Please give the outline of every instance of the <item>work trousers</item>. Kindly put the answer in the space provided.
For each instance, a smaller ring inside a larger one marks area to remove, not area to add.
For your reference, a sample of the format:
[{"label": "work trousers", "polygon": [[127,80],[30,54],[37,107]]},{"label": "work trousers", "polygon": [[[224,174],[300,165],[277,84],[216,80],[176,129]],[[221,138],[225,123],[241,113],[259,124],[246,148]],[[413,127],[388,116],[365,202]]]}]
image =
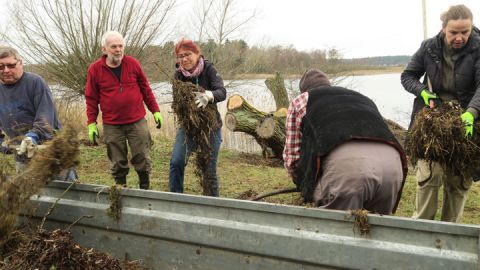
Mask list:
[{"label": "work trousers", "polygon": [[402,186],[403,174],[401,158],[399,152],[393,147],[387,144],[377,142],[363,141],[349,141],[332,150],[325,158],[322,162],[322,168],[323,172],[318,182],[314,192],[314,201],[318,207],[327,209],[350,210],[365,209],[373,213],[386,214],[391,214],[396,203],[399,192]]},{"label": "work trousers", "polygon": [[416,179],[417,183],[416,194],[416,210],[413,215],[413,218],[434,220],[438,206],[438,197],[439,189],[443,184],[443,200],[441,218],[442,221],[459,222],[462,216],[465,203],[468,191],[472,184],[472,178],[466,179],[446,168],[444,168],[438,163],[421,159],[417,163]]},{"label": "work trousers", "polygon": [[[169,190],[172,192],[183,193],[184,189],[184,179],[185,167],[188,161],[188,158],[196,146],[193,141],[192,137],[187,135],[184,128],[180,127],[177,132],[174,146],[170,163],[169,182]],[[207,178],[206,180],[211,188],[210,193],[212,196],[219,197],[219,183],[217,173],[217,159],[222,140],[221,135],[221,129],[217,129],[210,135],[210,141],[212,148],[211,157],[208,170]]]},{"label": "work trousers", "polygon": [[107,155],[112,165],[111,172],[114,178],[118,178],[125,177],[129,171],[127,143],[130,149],[131,155],[130,162],[137,172],[145,172],[149,173],[151,170],[151,164],[150,151],[152,142],[145,118],[134,123],[119,125],[111,125],[103,124],[105,141],[107,146]]}]

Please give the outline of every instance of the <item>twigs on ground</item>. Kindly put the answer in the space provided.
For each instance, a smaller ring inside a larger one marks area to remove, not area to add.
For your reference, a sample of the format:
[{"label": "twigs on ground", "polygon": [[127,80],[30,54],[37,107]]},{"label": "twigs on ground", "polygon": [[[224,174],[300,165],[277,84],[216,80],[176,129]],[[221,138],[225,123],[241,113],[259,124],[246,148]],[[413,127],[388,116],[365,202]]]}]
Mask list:
[{"label": "twigs on ground", "polygon": [[278,190],[265,193],[263,193],[252,198],[249,199],[252,201],[257,201],[264,198],[271,196],[282,194],[297,192],[299,192],[299,190],[295,187],[291,188],[286,188]]}]

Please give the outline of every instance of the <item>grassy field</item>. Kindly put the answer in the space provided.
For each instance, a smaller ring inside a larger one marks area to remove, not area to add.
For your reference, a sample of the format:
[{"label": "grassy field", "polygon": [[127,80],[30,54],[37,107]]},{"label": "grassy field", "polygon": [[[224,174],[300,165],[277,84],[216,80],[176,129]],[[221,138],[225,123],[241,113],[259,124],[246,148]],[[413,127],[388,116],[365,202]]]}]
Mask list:
[{"label": "grassy field", "polygon": [[[247,192],[262,193],[288,187],[294,187],[281,163],[277,161],[263,159],[260,154],[248,154],[227,150],[222,150],[219,157],[218,170],[220,181],[220,197],[237,198]],[[108,185],[113,185],[113,180],[111,176],[105,147],[101,145],[96,147],[82,146],[81,151],[80,163],[78,171],[81,182]],[[168,184],[169,162],[173,145],[173,141],[164,137],[156,137],[152,152],[153,167],[151,184],[153,190],[168,191]],[[465,208],[463,223],[474,224],[480,224],[480,183],[475,183],[470,192]],[[405,186],[400,204],[396,216],[410,217],[414,211],[415,191],[415,181],[411,171]],[[193,165],[189,165],[186,170],[185,183],[185,193],[192,194],[201,194],[199,183],[192,170]],[[297,192],[265,198],[265,201],[272,203],[302,205],[302,200]],[[134,188],[138,187],[137,177],[135,172],[132,168],[127,178],[128,186]]]}]

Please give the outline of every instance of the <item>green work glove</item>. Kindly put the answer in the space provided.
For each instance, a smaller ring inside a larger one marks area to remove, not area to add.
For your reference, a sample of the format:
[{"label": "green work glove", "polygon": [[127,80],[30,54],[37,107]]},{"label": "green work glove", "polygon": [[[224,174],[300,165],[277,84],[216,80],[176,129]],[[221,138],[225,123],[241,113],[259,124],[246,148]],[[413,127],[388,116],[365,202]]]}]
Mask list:
[{"label": "green work glove", "polygon": [[92,123],[88,125],[88,136],[89,140],[92,144],[96,143],[96,141],[95,137],[99,137],[99,133],[97,128],[96,123]]},{"label": "green work glove", "polygon": [[461,118],[465,125],[465,137],[471,137],[473,133],[473,129],[474,117],[472,113],[467,111],[461,115]]},{"label": "green work glove", "polygon": [[157,128],[160,129],[163,124],[163,118],[161,114],[159,113],[161,112],[157,112],[153,113],[153,115],[154,119],[157,124]]},{"label": "green work glove", "polygon": [[427,106],[431,105],[429,103],[430,99],[436,99],[437,97],[437,95],[436,94],[431,92],[427,90],[422,90],[420,95],[423,99],[426,106]]}]

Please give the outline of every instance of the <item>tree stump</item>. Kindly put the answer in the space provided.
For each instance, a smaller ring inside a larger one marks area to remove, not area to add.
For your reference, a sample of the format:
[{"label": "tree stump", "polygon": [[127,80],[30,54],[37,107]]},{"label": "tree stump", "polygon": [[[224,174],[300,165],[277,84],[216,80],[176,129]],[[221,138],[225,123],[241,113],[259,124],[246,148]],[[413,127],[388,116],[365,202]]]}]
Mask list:
[{"label": "tree stump", "polygon": [[285,143],[285,136],[286,132],[285,130],[286,110],[287,109],[283,108],[278,111],[272,114],[268,115],[262,119],[257,127],[256,132],[262,139],[267,140],[272,143],[269,144],[275,157],[281,159]]},{"label": "tree stump", "polygon": [[[274,116],[277,112],[273,114],[269,114],[258,110],[252,106],[240,95],[233,95],[228,99],[227,106],[228,111],[225,117],[225,125],[229,130],[243,132],[253,136],[262,149],[262,153],[264,157],[269,157],[282,158],[284,144],[285,134],[284,122],[285,116]],[[268,136],[269,131],[266,129],[271,129],[272,136]],[[278,114],[285,114],[285,110],[281,110]],[[265,122],[273,122],[270,124],[265,124]],[[283,135],[282,132],[282,125],[283,127]]]},{"label": "tree stump", "polygon": [[276,105],[276,109],[278,110],[282,108],[288,108],[289,104],[289,100],[287,91],[285,85],[283,76],[278,72],[276,72],[274,77],[273,78],[269,78],[265,80],[265,84],[272,94],[274,98]]}]

